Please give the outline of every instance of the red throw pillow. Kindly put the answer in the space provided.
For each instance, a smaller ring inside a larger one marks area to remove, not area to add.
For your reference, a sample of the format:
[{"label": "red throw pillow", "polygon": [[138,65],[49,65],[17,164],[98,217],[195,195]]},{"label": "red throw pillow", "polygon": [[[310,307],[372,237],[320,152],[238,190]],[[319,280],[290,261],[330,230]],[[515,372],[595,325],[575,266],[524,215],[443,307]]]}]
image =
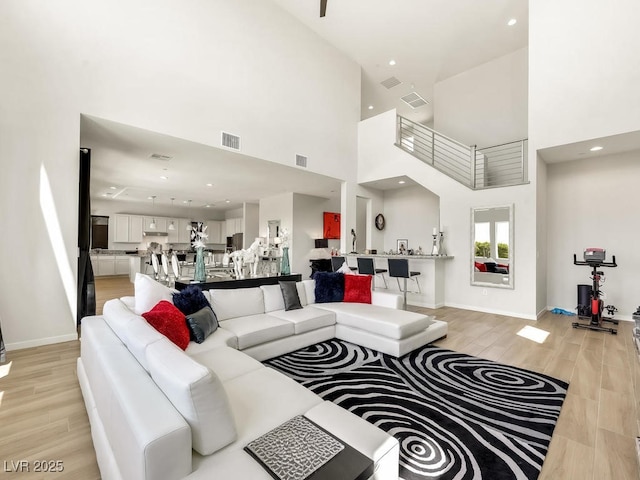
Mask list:
[{"label": "red throw pillow", "polygon": [[486,272],[487,270],[486,265],[483,263],[479,262],[475,262],[475,266],[478,270],[478,271],[482,272]]},{"label": "red throw pillow", "polygon": [[345,275],[344,278],[345,284],[345,288],[343,301],[346,302],[371,304],[371,289],[372,275]]},{"label": "red throw pillow", "polygon": [[165,300],[163,300],[158,303],[149,311],[141,315],[157,330],[182,349],[185,350],[189,344],[190,339],[190,335],[185,316],[180,310],[171,303]]}]

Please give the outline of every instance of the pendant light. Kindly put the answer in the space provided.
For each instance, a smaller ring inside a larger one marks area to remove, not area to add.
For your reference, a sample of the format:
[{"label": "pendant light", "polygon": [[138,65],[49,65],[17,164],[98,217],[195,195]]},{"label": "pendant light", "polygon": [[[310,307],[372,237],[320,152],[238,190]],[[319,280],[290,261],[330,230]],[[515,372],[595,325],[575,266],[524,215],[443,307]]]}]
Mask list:
[{"label": "pendant light", "polygon": [[[153,217],[152,220],[151,225],[150,223],[149,227],[151,230],[155,230],[157,227],[155,217]],[[155,209],[155,200],[156,196],[154,195],[155,196],[151,196],[152,200],[152,214],[154,213]]]},{"label": "pendant light", "polygon": [[[171,220],[169,227],[168,225],[168,230],[173,231],[175,230],[174,220]],[[172,206],[172,212],[173,210],[174,203],[175,198],[173,197],[171,198]]]},{"label": "pendant light", "polygon": [[190,211],[190,207],[192,200],[188,200],[188,216],[189,214],[188,222],[186,226],[186,230],[190,232],[191,232],[192,228],[191,223]]}]

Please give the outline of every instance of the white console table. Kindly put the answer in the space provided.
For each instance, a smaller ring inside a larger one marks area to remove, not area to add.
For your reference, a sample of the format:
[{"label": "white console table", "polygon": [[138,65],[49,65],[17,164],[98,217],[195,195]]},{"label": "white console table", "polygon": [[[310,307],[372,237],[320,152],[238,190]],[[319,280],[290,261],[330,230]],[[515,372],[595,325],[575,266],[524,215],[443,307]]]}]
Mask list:
[{"label": "white console table", "polygon": [[[411,305],[432,308],[444,307],[445,263],[455,257],[447,255],[442,256],[422,255],[391,255],[377,254],[373,255],[345,254],[348,266],[357,267],[357,257],[373,258],[376,268],[388,269],[387,258],[407,258],[409,262],[409,270],[421,272],[418,276],[414,277],[420,284],[421,292],[417,291],[411,280],[406,283],[408,288],[407,303]],[[397,281],[393,278],[389,277],[388,272],[383,274],[387,277],[387,284],[390,291],[399,291]],[[381,291],[385,288],[376,288]]]}]

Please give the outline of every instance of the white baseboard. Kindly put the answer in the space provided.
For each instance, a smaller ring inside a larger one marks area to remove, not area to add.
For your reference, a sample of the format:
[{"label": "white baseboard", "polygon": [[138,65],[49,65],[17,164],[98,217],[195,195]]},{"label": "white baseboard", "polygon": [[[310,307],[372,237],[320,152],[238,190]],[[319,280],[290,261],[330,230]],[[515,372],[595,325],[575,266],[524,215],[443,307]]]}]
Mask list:
[{"label": "white baseboard", "polygon": [[445,303],[445,306],[467,310],[477,311],[479,312],[507,316],[529,320],[537,320],[537,317],[534,315],[527,315],[517,312],[512,312],[494,309],[482,308],[478,306],[474,305],[468,305],[449,303]]},{"label": "white baseboard", "polygon": [[6,343],[5,346],[7,351],[16,350],[41,346],[46,345],[71,341],[78,340],[78,336],[75,332],[71,334],[61,335],[59,336],[42,338],[20,342]]},{"label": "white baseboard", "polygon": [[[616,313],[614,316],[615,321],[616,320],[623,321],[634,321],[632,317],[632,315],[621,315]],[[545,310],[552,311],[554,307],[547,306]],[[606,315],[606,309],[605,311],[605,317]],[[573,311],[568,309],[567,309],[569,311]],[[544,313],[544,312],[545,311],[541,312]]]}]

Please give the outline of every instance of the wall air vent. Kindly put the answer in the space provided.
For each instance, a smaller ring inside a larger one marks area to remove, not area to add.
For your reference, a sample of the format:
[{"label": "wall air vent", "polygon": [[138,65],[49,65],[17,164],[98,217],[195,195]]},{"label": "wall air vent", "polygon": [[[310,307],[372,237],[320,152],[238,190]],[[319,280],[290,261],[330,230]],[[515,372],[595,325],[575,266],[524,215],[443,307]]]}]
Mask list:
[{"label": "wall air vent", "polygon": [[232,149],[236,150],[240,150],[240,137],[226,132],[222,132],[221,142],[222,146]]},{"label": "wall air vent", "polygon": [[164,161],[168,161],[172,159],[173,157],[167,155],[156,153],[154,153],[150,155],[150,159],[151,158]]},{"label": "wall air vent", "polygon": [[296,154],[296,164],[297,166],[306,168],[307,166],[307,157],[305,156]]},{"label": "wall air vent", "polygon": [[391,77],[381,82],[381,86],[382,85],[388,89],[390,89],[402,83],[400,80],[395,77]]},{"label": "wall air vent", "polygon": [[400,99],[406,103],[414,109],[429,104],[425,99],[415,92],[413,92],[405,96]]}]

